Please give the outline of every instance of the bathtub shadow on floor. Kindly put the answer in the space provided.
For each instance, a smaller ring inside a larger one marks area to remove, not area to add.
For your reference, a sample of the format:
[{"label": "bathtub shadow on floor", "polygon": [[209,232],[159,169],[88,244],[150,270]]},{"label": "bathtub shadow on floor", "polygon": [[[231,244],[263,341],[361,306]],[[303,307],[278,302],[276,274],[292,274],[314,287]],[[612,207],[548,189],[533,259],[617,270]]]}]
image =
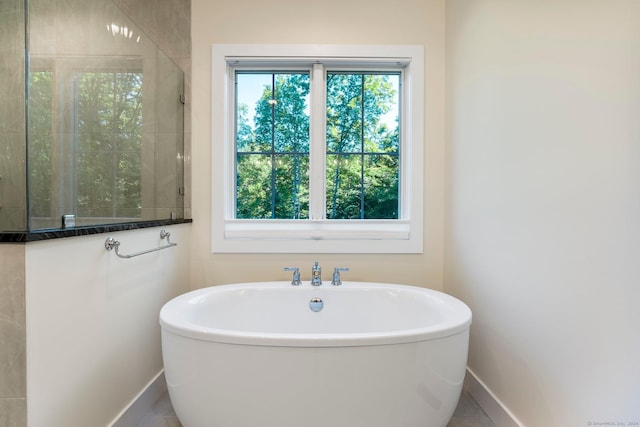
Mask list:
[{"label": "bathtub shadow on floor", "polygon": [[[485,414],[475,401],[467,392],[463,392],[455,412],[447,427],[496,427],[489,417]],[[174,412],[167,392],[154,404],[152,410],[134,427],[182,427]]]}]

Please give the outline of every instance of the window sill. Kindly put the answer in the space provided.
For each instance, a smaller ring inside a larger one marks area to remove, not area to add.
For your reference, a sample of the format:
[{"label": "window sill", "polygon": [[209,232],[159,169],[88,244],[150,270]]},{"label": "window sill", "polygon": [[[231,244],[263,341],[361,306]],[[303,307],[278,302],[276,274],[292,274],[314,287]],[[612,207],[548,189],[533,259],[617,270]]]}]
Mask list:
[{"label": "window sill", "polygon": [[384,220],[340,220],[318,221],[284,220],[225,220],[222,232],[213,234],[213,252],[228,253],[422,253],[422,235],[415,233],[415,225],[412,233],[410,221]]}]

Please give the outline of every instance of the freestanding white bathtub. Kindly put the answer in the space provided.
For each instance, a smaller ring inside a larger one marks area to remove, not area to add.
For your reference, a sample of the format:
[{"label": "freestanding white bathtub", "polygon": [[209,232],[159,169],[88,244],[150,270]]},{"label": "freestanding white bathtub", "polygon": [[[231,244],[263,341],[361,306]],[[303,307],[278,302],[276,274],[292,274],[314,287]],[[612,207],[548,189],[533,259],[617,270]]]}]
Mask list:
[{"label": "freestanding white bathtub", "polygon": [[463,302],[441,292],[412,286],[344,281],[342,286],[325,285],[316,287],[310,285],[292,286],[287,282],[250,283],[211,287],[186,293],[168,302],[161,310],[162,346],[165,371],[170,397],[177,415],[184,427],[444,427],[451,417],[459,399],[466,366],[471,312]]}]

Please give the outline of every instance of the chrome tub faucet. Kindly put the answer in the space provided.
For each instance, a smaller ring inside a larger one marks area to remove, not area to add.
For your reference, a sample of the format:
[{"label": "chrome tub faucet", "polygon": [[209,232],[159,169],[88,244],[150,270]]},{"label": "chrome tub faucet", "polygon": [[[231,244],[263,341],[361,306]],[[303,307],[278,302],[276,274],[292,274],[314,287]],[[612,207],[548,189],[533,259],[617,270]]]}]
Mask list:
[{"label": "chrome tub faucet", "polygon": [[335,267],[333,272],[331,285],[338,286],[342,285],[341,277],[340,276],[340,272],[348,272],[350,268],[344,267]]},{"label": "chrome tub faucet", "polygon": [[284,271],[289,271],[293,272],[293,275],[291,285],[296,286],[302,285],[301,284],[299,267],[284,267]]},{"label": "chrome tub faucet", "polygon": [[319,286],[322,285],[321,274],[321,268],[318,261],[315,261],[314,265],[312,268],[312,272],[311,285],[315,286]]}]

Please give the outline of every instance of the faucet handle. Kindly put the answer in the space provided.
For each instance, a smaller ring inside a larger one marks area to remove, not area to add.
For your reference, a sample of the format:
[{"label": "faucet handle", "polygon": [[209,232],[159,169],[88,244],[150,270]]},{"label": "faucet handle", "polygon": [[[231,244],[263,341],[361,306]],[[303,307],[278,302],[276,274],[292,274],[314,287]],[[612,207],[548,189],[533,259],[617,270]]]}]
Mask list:
[{"label": "faucet handle", "polygon": [[299,268],[297,267],[284,267],[284,271],[291,271],[293,272],[293,276],[292,280],[291,285],[295,286],[299,286],[301,284]]},{"label": "faucet handle", "polygon": [[338,286],[342,285],[341,277],[340,276],[340,272],[348,272],[350,268],[344,267],[335,267],[333,272],[331,285]]}]

